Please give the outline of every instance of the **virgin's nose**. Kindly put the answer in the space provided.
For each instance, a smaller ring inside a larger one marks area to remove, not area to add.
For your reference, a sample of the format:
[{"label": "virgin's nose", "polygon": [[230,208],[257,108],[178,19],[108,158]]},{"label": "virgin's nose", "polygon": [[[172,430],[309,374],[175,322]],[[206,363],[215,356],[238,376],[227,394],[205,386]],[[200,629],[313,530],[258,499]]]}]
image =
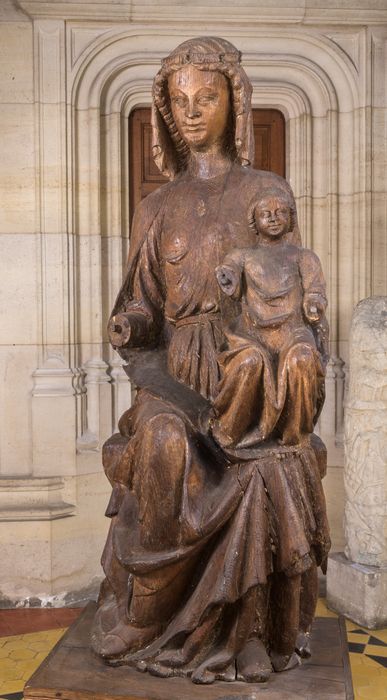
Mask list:
[{"label": "virgin's nose", "polygon": [[199,117],[201,113],[199,108],[195,100],[191,100],[187,103],[186,112],[186,116],[191,119],[193,119]]}]

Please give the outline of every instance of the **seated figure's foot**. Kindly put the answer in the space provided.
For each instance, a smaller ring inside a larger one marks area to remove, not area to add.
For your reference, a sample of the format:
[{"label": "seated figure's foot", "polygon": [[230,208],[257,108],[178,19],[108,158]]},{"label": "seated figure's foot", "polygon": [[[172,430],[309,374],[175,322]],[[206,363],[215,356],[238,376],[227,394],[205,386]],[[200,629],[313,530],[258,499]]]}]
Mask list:
[{"label": "seated figure's foot", "polygon": [[99,648],[94,650],[101,656],[107,660],[119,659],[129,652],[134,652],[150,643],[154,639],[161,633],[161,626],[156,624],[144,628],[136,627],[121,620],[106,636],[102,638]]},{"label": "seated figure's foot", "polygon": [[279,654],[273,651],[270,656],[271,656],[271,661],[274,671],[279,672],[286,671],[298,666],[301,662],[300,658],[296,652],[294,652],[291,654]]},{"label": "seated figure's foot", "polygon": [[252,683],[261,683],[267,681],[272,671],[272,666],[269,657],[261,640],[253,638],[249,640],[237,658],[237,680]]},{"label": "seated figure's foot", "polygon": [[308,632],[299,631],[296,642],[296,651],[298,655],[302,658],[311,658],[310,633]]}]

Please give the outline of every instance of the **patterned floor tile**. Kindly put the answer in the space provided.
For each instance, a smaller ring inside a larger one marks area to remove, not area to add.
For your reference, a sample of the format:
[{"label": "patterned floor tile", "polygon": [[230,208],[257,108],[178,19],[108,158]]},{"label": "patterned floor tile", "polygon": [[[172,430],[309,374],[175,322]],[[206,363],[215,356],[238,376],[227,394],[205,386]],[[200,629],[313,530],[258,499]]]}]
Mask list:
[{"label": "patterned floor tile", "polygon": [[39,666],[52,648],[65,632],[65,628],[49,630],[5,637],[5,642],[0,648],[0,698],[8,698],[10,693],[19,692],[23,689],[25,683]]},{"label": "patterned floor tile", "polygon": [[348,643],[349,652],[359,653],[361,654],[364,652],[366,645],[364,644],[349,642]]},{"label": "patterned floor tile", "polygon": [[[387,669],[387,658],[382,656],[368,654],[367,652],[366,656],[374,661],[375,661]],[[387,696],[387,686],[386,688],[386,698]]]},{"label": "patterned floor tile", "polygon": [[23,696],[23,691],[15,692],[11,685],[9,685],[9,690],[8,690],[6,695],[0,695],[1,698],[5,698],[8,700],[22,700]]},{"label": "patterned floor tile", "polygon": [[371,635],[369,639],[368,643],[372,645],[381,646],[385,647],[387,650],[387,642],[383,641],[383,640],[378,638],[377,636]]}]

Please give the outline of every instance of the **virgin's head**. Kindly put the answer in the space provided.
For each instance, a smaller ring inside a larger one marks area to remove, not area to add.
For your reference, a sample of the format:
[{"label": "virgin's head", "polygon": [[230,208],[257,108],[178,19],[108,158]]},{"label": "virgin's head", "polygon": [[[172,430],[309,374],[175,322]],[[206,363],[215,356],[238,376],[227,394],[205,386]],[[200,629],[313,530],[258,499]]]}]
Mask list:
[{"label": "virgin's head", "polygon": [[153,155],[160,170],[171,179],[186,168],[190,151],[204,151],[219,147],[232,159],[246,165],[252,161],[253,141],[251,109],[251,85],[240,63],[241,53],[230,43],[220,38],[204,37],[183,42],[162,62],[162,66],[154,81],[153,92]]}]

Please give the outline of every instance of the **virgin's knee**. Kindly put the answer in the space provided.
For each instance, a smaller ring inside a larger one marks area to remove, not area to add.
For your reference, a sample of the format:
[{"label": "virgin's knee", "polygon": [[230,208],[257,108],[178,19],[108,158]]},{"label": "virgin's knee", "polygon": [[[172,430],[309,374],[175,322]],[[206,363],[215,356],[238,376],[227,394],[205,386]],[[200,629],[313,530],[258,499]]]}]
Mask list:
[{"label": "virgin's knee", "polygon": [[169,441],[171,440],[176,442],[185,437],[186,431],[184,422],[180,417],[168,412],[162,412],[150,418],[146,423],[144,427],[144,432],[145,436],[151,439],[154,443],[162,446],[165,441]]}]

